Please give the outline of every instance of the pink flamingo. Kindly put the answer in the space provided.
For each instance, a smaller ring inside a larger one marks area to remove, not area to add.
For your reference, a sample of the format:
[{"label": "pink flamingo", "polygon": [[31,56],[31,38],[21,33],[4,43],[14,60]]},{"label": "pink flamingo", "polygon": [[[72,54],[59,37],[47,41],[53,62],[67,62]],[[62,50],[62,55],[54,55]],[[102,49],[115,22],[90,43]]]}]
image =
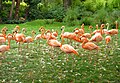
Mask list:
[{"label": "pink flamingo", "polygon": [[[10,47],[10,40],[8,40],[8,45],[0,45],[0,52],[3,56],[6,51],[9,51]],[[5,59],[5,56],[4,57]]]},{"label": "pink flamingo", "polygon": [[102,34],[102,30],[104,26],[104,24],[102,24],[99,32],[98,30],[95,34],[95,35],[92,36],[90,40],[91,41],[99,42],[102,41],[103,37],[102,36],[103,32]]}]

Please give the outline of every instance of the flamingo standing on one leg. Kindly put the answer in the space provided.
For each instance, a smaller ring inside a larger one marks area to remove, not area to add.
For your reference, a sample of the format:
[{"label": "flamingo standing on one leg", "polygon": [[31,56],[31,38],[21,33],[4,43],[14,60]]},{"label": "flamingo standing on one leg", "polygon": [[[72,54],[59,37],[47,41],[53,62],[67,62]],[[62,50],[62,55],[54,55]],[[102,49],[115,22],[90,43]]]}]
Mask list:
[{"label": "flamingo standing on one leg", "polygon": [[28,49],[28,44],[34,41],[34,34],[36,34],[34,30],[32,32],[32,37],[30,36],[25,37],[24,42],[25,43],[27,43],[27,47]]},{"label": "flamingo standing on one leg", "polygon": [[[72,54],[70,53],[77,55],[78,56],[79,55],[77,51],[70,45],[66,44],[62,45],[64,40],[64,38],[62,38],[62,40],[60,48],[62,51],[68,54]],[[67,59],[65,60],[68,60],[68,56]]]},{"label": "flamingo standing on one leg", "polygon": [[[88,39],[85,38],[82,44],[82,48],[86,50],[92,51],[93,50],[97,50],[98,51],[99,50],[99,46],[98,46],[92,42],[89,42]],[[91,63],[91,59],[90,57],[90,61]],[[90,53],[89,56],[91,55]]]}]

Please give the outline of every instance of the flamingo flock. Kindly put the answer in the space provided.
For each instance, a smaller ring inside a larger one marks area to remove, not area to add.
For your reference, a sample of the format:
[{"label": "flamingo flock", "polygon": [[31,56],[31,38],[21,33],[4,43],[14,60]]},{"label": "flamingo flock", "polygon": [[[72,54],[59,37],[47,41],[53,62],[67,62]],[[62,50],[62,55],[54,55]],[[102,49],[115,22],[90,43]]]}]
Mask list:
[{"label": "flamingo flock", "polygon": [[[115,25],[116,23],[116,29],[110,29],[109,31],[109,23],[105,24],[101,24],[100,28],[100,30],[98,25],[96,25],[96,30],[92,31],[93,30],[90,30],[90,32],[85,31],[84,26],[84,24],[81,25],[81,28],[76,28],[72,31],[74,32],[65,32],[65,26],[62,26],[61,29],[61,33],[58,34],[58,31],[50,30],[46,30],[43,25],[39,29],[39,31],[40,33],[36,35],[36,32],[33,30],[32,29],[31,35],[27,36],[25,35],[26,29],[27,28],[23,28],[21,32],[21,28],[18,26],[15,27],[11,33],[6,34],[8,30],[9,29],[5,27],[1,29],[0,38],[0,53],[3,55],[7,50],[8,52],[10,48],[11,50],[11,46],[10,44],[11,40],[17,42],[19,46],[18,45],[18,50],[20,53],[22,49],[21,45],[25,43],[27,43],[27,47],[26,47],[27,49],[30,43],[35,43],[35,41],[39,43],[40,41],[45,40],[47,45],[53,48],[54,49],[58,48],[62,51],[67,54],[74,54],[78,56],[79,56],[79,52],[76,50],[75,46],[76,45],[72,43],[75,42],[81,45],[79,46],[76,48],[78,49],[82,49],[91,51],[94,50],[100,50],[100,46],[98,44],[103,41],[108,45],[114,37],[112,36],[116,36],[117,38],[118,32],[118,23],[116,20]],[[92,29],[94,27],[90,25],[89,28],[89,29]],[[65,42],[66,38],[69,41]],[[105,28],[106,25],[107,27],[107,29],[103,29]],[[58,39],[59,35],[61,40]],[[81,48],[79,47],[81,46]],[[9,43],[6,43],[7,42]]]}]

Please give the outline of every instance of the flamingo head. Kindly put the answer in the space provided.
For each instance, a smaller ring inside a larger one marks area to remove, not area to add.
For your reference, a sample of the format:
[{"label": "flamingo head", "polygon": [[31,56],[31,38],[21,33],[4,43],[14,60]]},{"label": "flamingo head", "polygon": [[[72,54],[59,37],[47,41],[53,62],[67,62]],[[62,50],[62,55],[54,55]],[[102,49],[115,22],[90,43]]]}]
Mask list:
[{"label": "flamingo head", "polygon": [[66,27],[64,26],[62,26],[61,29],[61,31]]},{"label": "flamingo head", "polygon": [[93,25],[92,27],[90,24],[89,29],[93,29]]},{"label": "flamingo head", "polygon": [[79,28],[76,28],[72,31],[74,32],[79,30]]},{"label": "flamingo head", "polygon": [[17,32],[20,32],[20,26],[17,25],[15,28],[19,31]]},{"label": "flamingo head", "polygon": [[101,24],[101,29],[104,29],[105,24]]},{"label": "flamingo head", "polygon": [[96,29],[98,29],[98,24],[96,24]]},{"label": "flamingo head", "polygon": [[22,28],[22,31],[25,32],[26,32],[26,28]]},{"label": "flamingo head", "polygon": [[8,33],[7,38],[8,39],[13,39],[13,34]]},{"label": "flamingo head", "polygon": [[117,30],[118,28],[118,21],[115,21],[116,27]]},{"label": "flamingo head", "polygon": [[84,28],[84,22],[81,26],[81,28]]},{"label": "flamingo head", "polygon": [[39,32],[43,31],[44,30],[46,29],[42,26],[39,28]]},{"label": "flamingo head", "polygon": [[82,35],[80,38],[81,42],[86,43],[89,41],[86,37],[82,37]]},{"label": "flamingo head", "polygon": [[37,33],[33,30],[32,29],[32,34],[36,34]]},{"label": "flamingo head", "polygon": [[109,26],[109,23],[106,23],[106,26]]}]

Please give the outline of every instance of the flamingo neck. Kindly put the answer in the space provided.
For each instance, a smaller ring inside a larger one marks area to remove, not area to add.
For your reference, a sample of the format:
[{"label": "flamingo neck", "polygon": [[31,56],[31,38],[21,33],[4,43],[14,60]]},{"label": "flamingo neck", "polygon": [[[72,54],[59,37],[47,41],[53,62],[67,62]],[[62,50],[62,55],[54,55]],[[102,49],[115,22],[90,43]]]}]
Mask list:
[{"label": "flamingo neck", "polygon": [[44,29],[41,33],[41,37],[44,38],[44,33],[45,33]]},{"label": "flamingo neck", "polygon": [[98,30],[98,25],[96,25],[96,30]]},{"label": "flamingo neck", "polygon": [[107,31],[109,28],[109,23],[107,26]]},{"label": "flamingo neck", "polygon": [[86,42],[85,39],[82,44],[82,47],[83,49]]},{"label": "flamingo neck", "polygon": [[101,25],[100,30],[100,34],[102,35],[103,34],[102,29],[103,27]]},{"label": "flamingo neck", "polygon": [[8,48],[10,48],[10,41],[12,40],[8,39]]},{"label": "flamingo neck", "polygon": [[34,33],[32,33],[32,37],[34,40]]}]

